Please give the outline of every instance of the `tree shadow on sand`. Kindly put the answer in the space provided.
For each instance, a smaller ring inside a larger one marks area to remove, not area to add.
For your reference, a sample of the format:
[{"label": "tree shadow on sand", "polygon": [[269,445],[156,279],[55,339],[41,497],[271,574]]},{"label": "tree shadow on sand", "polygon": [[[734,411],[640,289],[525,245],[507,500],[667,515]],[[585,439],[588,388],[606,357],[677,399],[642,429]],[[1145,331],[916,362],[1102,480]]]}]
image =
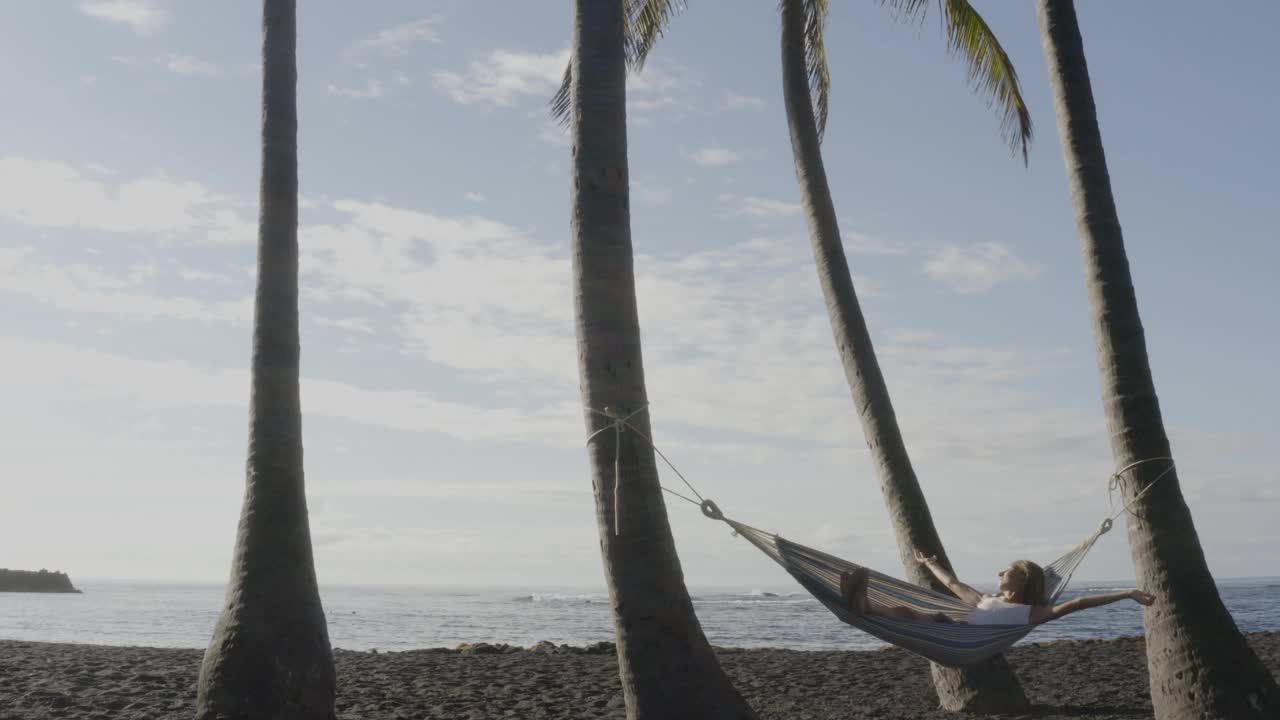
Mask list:
[{"label": "tree shadow on sand", "polygon": [[1067,704],[1061,705],[1033,704],[1028,714],[1019,717],[1041,718],[1046,717],[1073,717],[1108,718],[1148,718],[1152,716],[1153,712],[1150,706],[1126,705],[1085,705]]}]

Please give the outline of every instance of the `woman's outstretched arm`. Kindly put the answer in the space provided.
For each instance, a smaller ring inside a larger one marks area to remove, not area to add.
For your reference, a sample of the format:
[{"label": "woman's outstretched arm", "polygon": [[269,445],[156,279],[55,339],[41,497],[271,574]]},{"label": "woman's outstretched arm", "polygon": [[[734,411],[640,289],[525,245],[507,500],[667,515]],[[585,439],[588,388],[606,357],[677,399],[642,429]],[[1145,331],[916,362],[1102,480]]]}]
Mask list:
[{"label": "woman's outstretched arm", "polygon": [[916,561],[922,563],[938,580],[962,601],[968,604],[976,606],[982,598],[981,594],[973,588],[963,583],[949,570],[937,562],[936,556],[927,556],[918,549],[914,549]]},{"label": "woman's outstretched arm", "polygon": [[1031,620],[1035,625],[1060,618],[1066,615],[1077,611],[1109,604],[1127,599],[1131,599],[1146,607],[1154,603],[1154,596],[1141,590],[1133,589],[1131,590],[1078,597],[1052,606],[1036,606],[1032,611]]}]

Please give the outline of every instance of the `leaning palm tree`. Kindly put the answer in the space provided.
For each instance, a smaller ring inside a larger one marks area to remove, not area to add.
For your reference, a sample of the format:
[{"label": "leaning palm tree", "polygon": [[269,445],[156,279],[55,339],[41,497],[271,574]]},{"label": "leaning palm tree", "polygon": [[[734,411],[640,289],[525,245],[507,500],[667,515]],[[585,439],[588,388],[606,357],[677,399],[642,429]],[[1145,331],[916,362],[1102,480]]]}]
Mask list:
[{"label": "leaning palm tree", "polygon": [[[1139,584],[1157,595],[1157,604],[1143,612],[1151,695],[1156,717],[1164,720],[1200,718],[1243,720],[1280,717],[1280,689],[1243,636],[1222,603],[1207,565],[1171,461],[1138,464],[1125,487],[1126,501],[1135,504],[1127,528]],[[1172,457],[1160,411],[1101,138],[1082,40],[1072,0],[1037,0],[1037,11],[1077,228],[1083,253],[1106,414],[1115,463],[1126,467],[1139,460]]]},{"label": "leaning palm tree", "polygon": [[[928,570],[914,559],[913,548],[920,548],[950,567],[911,463],[852,280],[821,155],[821,140],[826,121],[830,78],[825,56],[823,30],[829,0],[780,0],[784,103],[789,124],[795,168],[820,282],[840,357],[895,531],[902,560],[911,581],[947,593]],[[993,98],[1003,113],[1003,129],[1012,146],[1021,148],[1024,159],[1031,134],[1030,121],[1013,65],[982,18],[965,0],[938,0],[951,49],[965,60],[978,87]],[[1029,704],[1016,676],[1001,655],[982,663],[962,669],[930,664],[941,706],[952,711],[1007,712],[1024,710]],[[928,6],[928,0],[888,0],[904,19],[920,19]]]},{"label": "leaning palm tree", "polygon": [[[618,0],[575,0],[571,65],[567,109],[571,127],[573,177],[571,189],[574,288],[581,394],[585,405],[596,510],[605,574],[613,607],[619,667],[628,718],[650,720],[756,717],[726,677],[696,618],[677,555],[659,483],[647,412],[630,230],[625,97],[627,62],[624,28],[635,3]],[[610,433],[607,412],[630,417],[635,430]]]},{"label": "leaning palm tree", "polygon": [[[944,590],[912,557],[913,546],[937,555],[944,565],[949,565],[908,456],[852,283],[821,158],[820,143],[826,120],[829,82],[822,31],[828,0],[782,0],[784,92],[797,170],[821,282],[841,357],[876,466],[906,569],[914,582]],[[1031,134],[1030,120],[1012,63],[979,14],[964,0],[937,0],[944,18],[950,46],[969,63],[971,78],[1003,111],[1002,129],[1012,146],[1020,146],[1025,161]],[[995,712],[1021,710],[1028,704],[1018,679],[1000,657],[963,670],[933,665],[932,671],[941,703],[946,709]],[[640,68],[671,17],[685,5],[678,0],[626,0],[626,59],[635,70]],[[886,0],[905,20],[922,20],[930,0]],[[552,106],[561,119],[569,118],[573,68],[569,68]]]},{"label": "leaning palm tree", "polygon": [[295,720],[330,720],[335,714],[335,669],[315,573],[304,487],[299,375],[297,195],[296,0],[263,0],[262,70],[263,74],[262,151],[257,278],[251,371],[250,426],[245,493],[226,598],[199,673],[196,717],[200,720],[267,718]]}]

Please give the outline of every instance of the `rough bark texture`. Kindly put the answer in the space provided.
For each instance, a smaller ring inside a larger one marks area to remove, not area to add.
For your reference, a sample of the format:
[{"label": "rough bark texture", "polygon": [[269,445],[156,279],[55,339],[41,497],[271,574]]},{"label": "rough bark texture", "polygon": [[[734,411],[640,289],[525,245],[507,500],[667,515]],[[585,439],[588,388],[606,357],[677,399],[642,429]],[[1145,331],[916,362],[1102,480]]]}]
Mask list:
[{"label": "rough bark texture", "polygon": [[[625,414],[646,406],[630,232],[623,41],[623,8],[620,0],[575,0],[573,32],[572,147],[573,156],[572,215],[574,289],[581,389],[584,405],[601,410],[607,407]],[[652,448],[633,432],[621,433],[619,516],[615,517],[615,434],[609,430],[591,441],[589,448],[603,563],[613,608],[620,674],[628,718],[635,720],[680,720],[756,717],[727,679],[696,618],[674,546]],[[608,420],[588,411],[585,420],[589,434],[608,425]],[[632,423],[651,438],[647,411],[634,416]]]},{"label": "rough bark texture", "polygon": [[263,4],[263,108],[258,261],[251,371],[250,430],[244,497],[226,599],[199,673],[196,717],[200,720],[328,720],[335,716],[335,670],[314,568],[304,485],[299,373],[297,198],[296,31],[296,0],[265,0]]},{"label": "rough bark texture", "polygon": [[[1148,361],[1145,341],[1102,144],[1080,32],[1072,0],[1037,0],[1037,9],[1077,228],[1081,241],[1096,342],[1102,394],[1115,461],[1119,467],[1141,459],[1171,456]],[[1155,716],[1161,720],[1244,720],[1280,717],[1280,693],[1274,680],[1239,631],[1220,598],[1207,564],[1188,508],[1182,496],[1176,472],[1171,472],[1138,501],[1128,521],[1129,540],[1139,586],[1157,596],[1156,604],[1144,611],[1150,689]],[[1127,503],[1169,466],[1161,462],[1139,466],[1124,487]]]},{"label": "rough bark texture", "polygon": [[[936,555],[941,563],[950,566],[910,461],[857,297],[843,248],[832,198],[827,182],[805,66],[803,0],[784,0],[780,2],[784,96],[798,181],[820,282],[836,343],[896,536],[902,561],[911,582],[948,593],[913,556],[913,547]],[[930,664],[940,703],[946,710],[976,712],[1012,712],[1025,710],[1029,703],[1016,676],[1002,656],[962,669]]]}]

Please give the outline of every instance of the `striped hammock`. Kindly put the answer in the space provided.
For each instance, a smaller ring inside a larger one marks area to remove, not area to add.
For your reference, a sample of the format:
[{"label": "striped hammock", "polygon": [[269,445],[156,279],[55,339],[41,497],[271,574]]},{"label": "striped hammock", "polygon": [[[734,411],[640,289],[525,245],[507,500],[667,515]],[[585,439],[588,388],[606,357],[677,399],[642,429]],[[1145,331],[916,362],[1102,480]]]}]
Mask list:
[{"label": "striped hammock", "polygon": [[[965,623],[924,622],[852,613],[845,604],[840,591],[841,574],[861,566],[724,517],[712,501],[704,500],[701,508],[708,517],[726,522],[737,534],[746,539],[784,568],[809,592],[841,620],[877,638],[946,666],[962,666],[974,664],[1003,652],[1029,633],[1035,625],[972,625]],[[932,591],[869,569],[868,598],[883,605],[904,606],[929,614],[943,614],[956,621],[962,621],[974,608],[953,596]],[[1109,518],[1086,540],[1044,567],[1049,601],[1055,602],[1065,589],[1072,575],[1099,537],[1110,529],[1112,522]]]},{"label": "striped hammock", "polygon": [[[869,569],[868,599],[884,605],[905,606],[930,615],[944,614],[956,623],[910,621],[876,615],[862,615],[849,612],[840,593],[841,574],[861,566],[724,517],[714,502],[703,497],[650,439],[630,422],[631,418],[647,409],[647,404],[625,414],[608,408],[586,408],[589,413],[608,419],[608,423],[588,434],[587,443],[610,431],[615,435],[614,533],[620,533],[617,487],[622,478],[619,461],[622,431],[632,432],[653,449],[695,496],[696,500],[662,485],[660,489],[696,506],[710,519],[723,521],[793,575],[802,586],[843,621],[886,642],[905,649],[940,664],[955,667],[974,664],[1003,652],[1029,633],[1035,625],[972,625],[962,622],[974,608],[951,595],[935,592]],[[1091,536],[1045,567],[1047,600],[1053,604],[1060,596],[1078,567],[1100,536],[1111,530],[1114,519],[1128,510],[1175,468],[1172,457],[1155,457],[1135,460],[1112,474],[1108,482],[1109,496],[1117,489],[1124,474],[1143,464],[1166,461],[1169,466],[1143,487],[1119,511],[1106,518]]]}]

